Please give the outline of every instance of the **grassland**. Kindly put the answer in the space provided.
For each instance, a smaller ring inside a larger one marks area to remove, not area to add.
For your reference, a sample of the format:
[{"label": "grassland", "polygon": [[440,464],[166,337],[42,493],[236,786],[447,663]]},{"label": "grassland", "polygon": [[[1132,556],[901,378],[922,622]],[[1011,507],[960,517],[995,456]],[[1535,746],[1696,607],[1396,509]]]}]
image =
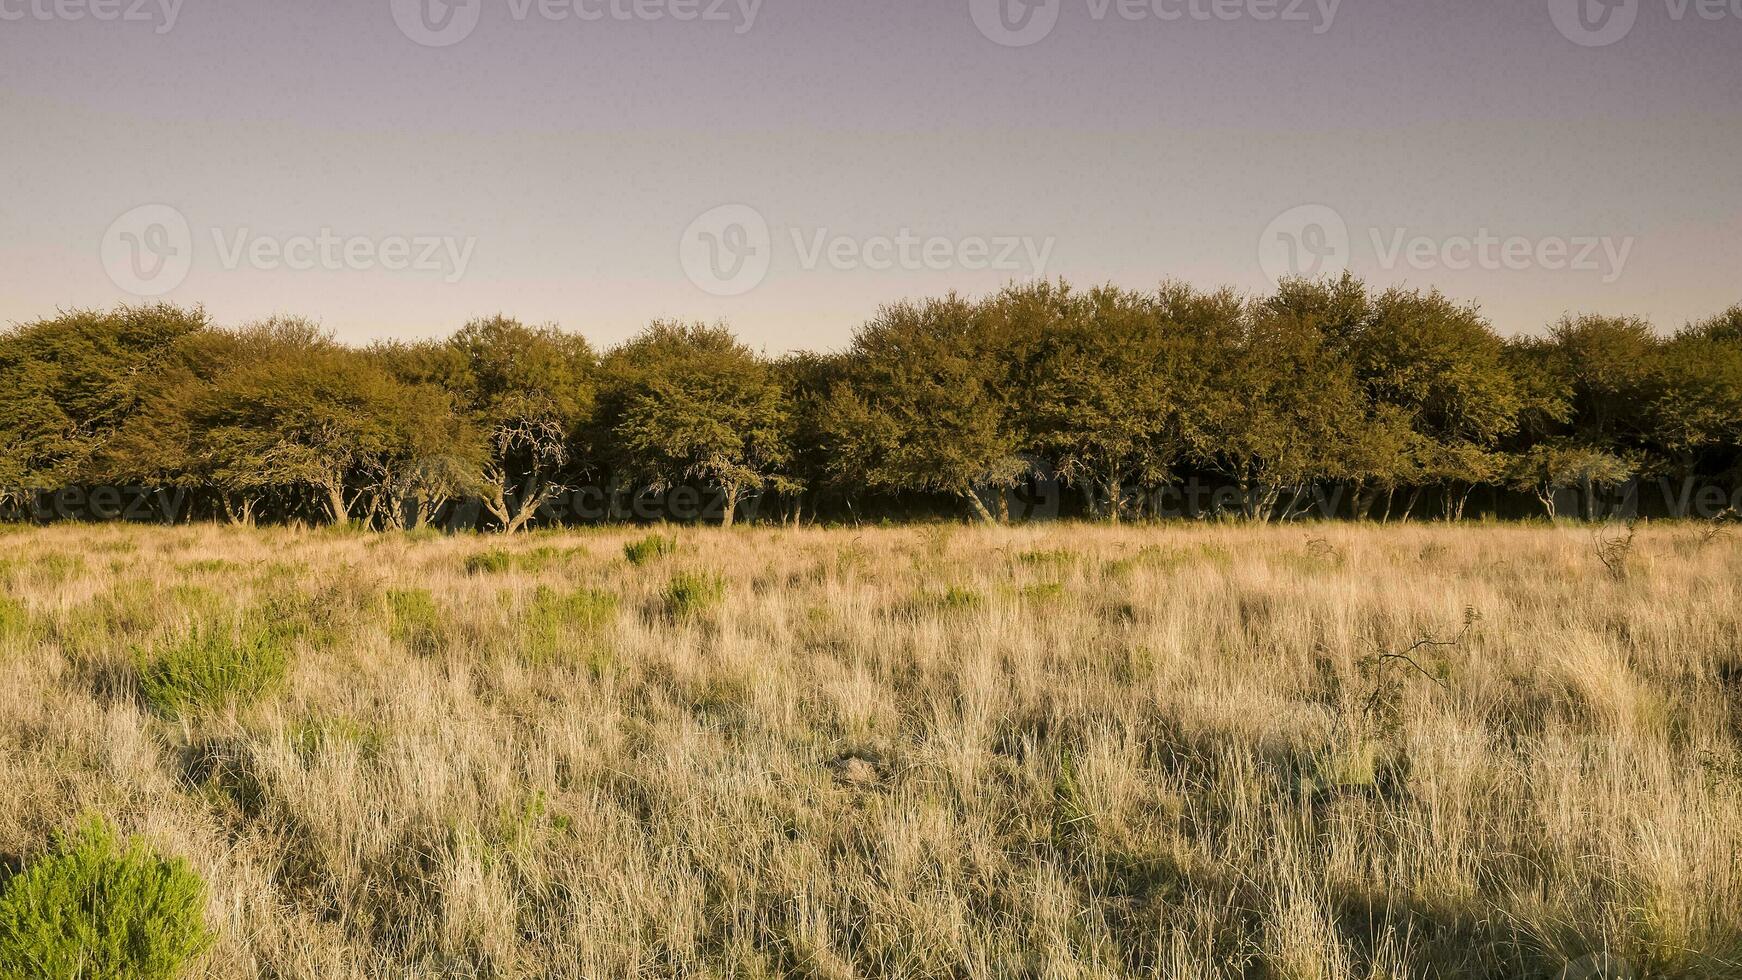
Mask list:
[{"label": "grassland", "polygon": [[207,882],[214,943],[187,974],[194,977],[983,978],[1551,978],[1600,950],[1627,958],[1636,977],[1742,977],[1742,541],[1684,525],[1644,529],[1630,542],[1578,528],[1389,526],[672,531],[657,544],[628,529],[502,539],[280,530],[79,528],[0,529],[0,854],[13,868],[39,854],[50,834],[94,813],[188,863]]}]

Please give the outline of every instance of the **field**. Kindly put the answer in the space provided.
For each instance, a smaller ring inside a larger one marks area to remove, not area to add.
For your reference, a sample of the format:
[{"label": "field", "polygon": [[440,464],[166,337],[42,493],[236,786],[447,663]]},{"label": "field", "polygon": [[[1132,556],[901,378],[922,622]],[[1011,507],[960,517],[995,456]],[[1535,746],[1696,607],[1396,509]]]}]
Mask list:
[{"label": "field", "polygon": [[1592,954],[1624,957],[1635,977],[1742,976],[1742,539],[1679,524],[1622,531],[1543,526],[1056,527],[1021,528],[606,530],[500,539],[272,529],[65,527],[0,532],[0,862],[28,865],[56,830],[94,813],[188,863],[207,883],[212,944],[187,977],[955,978],[1539,978],[1599,976]]}]

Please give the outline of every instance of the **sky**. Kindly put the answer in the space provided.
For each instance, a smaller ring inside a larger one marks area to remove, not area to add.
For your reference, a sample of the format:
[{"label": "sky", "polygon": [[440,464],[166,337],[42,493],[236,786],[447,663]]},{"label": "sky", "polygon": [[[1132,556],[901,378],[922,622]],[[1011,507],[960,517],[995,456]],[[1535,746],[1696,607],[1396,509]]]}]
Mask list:
[{"label": "sky", "polygon": [[1536,333],[1567,312],[1642,315],[1668,331],[1742,299],[1742,0],[456,0],[0,0],[0,325],[70,310],[155,300],[203,305],[220,324],[305,315],[349,342],[445,335],[475,317],[500,313],[618,344],[656,318],[723,321],[759,350],[838,349],[885,302],[955,290],[976,296],[1035,276],[1149,289],[1166,278],[1260,293],[1282,275],[1353,271],[1379,286],[1433,287],[1479,305],[1503,334]]}]

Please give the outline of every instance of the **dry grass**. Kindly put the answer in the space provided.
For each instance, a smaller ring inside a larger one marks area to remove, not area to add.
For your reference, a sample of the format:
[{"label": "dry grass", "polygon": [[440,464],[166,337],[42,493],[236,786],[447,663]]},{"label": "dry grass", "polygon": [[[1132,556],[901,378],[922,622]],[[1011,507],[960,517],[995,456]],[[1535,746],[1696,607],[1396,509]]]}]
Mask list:
[{"label": "dry grass", "polygon": [[[193,973],[213,977],[705,977],[1198,978],[1557,977],[1566,961],[1606,948],[1648,977],[1742,976],[1742,542],[1669,525],[1640,532],[1617,572],[1598,559],[1589,532],[1545,527],[1058,528],[678,532],[675,553],[628,562],[629,530],[498,540],[262,530],[79,528],[0,531],[0,859],[27,858],[82,813],[96,811],[191,862],[210,883],[217,944]],[[287,675],[255,694],[167,714],[142,706],[139,666],[198,632],[264,624],[287,640]]]}]

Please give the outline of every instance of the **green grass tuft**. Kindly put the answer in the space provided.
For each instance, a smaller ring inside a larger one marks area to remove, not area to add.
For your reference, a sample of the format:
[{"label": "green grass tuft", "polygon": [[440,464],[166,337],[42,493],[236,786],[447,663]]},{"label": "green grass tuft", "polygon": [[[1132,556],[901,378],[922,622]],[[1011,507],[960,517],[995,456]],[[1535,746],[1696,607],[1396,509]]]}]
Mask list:
[{"label": "green grass tuft", "polygon": [[245,705],[280,687],[286,677],[289,665],[288,640],[282,632],[260,625],[248,625],[238,637],[228,629],[212,626],[199,627],[173,646],[148,654],[137,650],[135,656],[139,694],[146,705],[164,717],[181,717],[232,702]]},{"label": "green grass tuft", "polygon": [[972,611],[981,607],[984,603],[984,597],[973,589],[957,585],[952,585],[939,592],[922,591],[913,598],[909,604],[909,609],[916,614],[946,614]]},{"label": "green grass tuft", "polygon": [[640,540],[626,544],[624,548],[625,557],[632,565],[640,566],[659,558],[674,554],[677,549],[677,539],[673,536],[653,534]]},{"label": "green grass tuft", "polygon": [[671,578],[664,595],[667,611],[675,618],[686,618],[706,611],[718,605],[725,598],[726,584],[723,577],[715,573],[691,572],[681,572]]},{"label": "green grass tuft", "polygon": [[513,555],[501,549],[493,549],[468,556],[465,561],[465,570],[470,574],[499,574],[509,571],[513,566]]},{"label": "green grass tuft", "polygon": [[618,613],[618,597],[609,593],[588,589],[565,592],[545,587],[538,590],[523,623],[522,654],[530,662],[540,664],[582,659],[582,653],[590,663],[602,656],[594,640],[616,620]]},{"label": "green grass tuft", "polygon": [[404,590],[388,590],[387,595],[390,616],[389,623],[389,636],[399,645],[412,652],[425,655],[434,651],[439,645],[442,633],[441,615],[432,593],[426,589],[408,589]]},{"label": "green grass tuft", "polygon": [[27,631],[29,624],[29,616],[23,605],[5,595],[0,595],[0,640],[15,635],[22,635]]},{"label": "green grass tuft", "polygon": [[92,818],[70,833],[58,834],[50,851],[8,882],[0,896],[0,977],[34,980],[170,980],[211,943],[205,920],[205,884],[181,860],[164,861],[135,839],[123,843],[103,821]]},{"label": "green grass tuft", "polygon": [[587,552],[584,548],[561,548],[545,545],[522,552],[512,552],[501,549],[494,549],[469,556],[464,564],[469,574],[499,574],[514,570],[526,572],[537,572],[554,565],[585,556]]}]

